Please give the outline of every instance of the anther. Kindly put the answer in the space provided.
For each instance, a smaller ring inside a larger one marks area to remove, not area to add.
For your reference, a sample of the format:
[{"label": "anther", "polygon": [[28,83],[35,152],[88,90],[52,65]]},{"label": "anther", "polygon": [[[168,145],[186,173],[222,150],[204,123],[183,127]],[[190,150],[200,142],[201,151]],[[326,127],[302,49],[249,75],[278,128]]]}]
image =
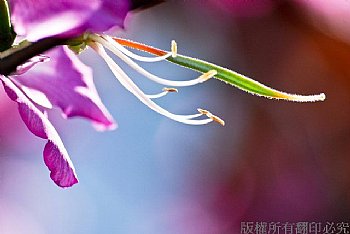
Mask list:
[{"label": "anther", "polygon": [[203,82],[215,76],[216,74],[217,76],[217,71],[215,70],[209,70],[209,71],[203,74],[199,77],[202,81],[203,79]]},{"label": "anther", "polygon": [[218,123],[223,126],[225,125],[224,119],[223,121],[220,117],[219,117],[215,115],[211,114],[210,115],[206,115],[214,121]]},{"label": "anther", "polygon": [[170,88],[166,87],[162,89],[164,92],[177,92],[179,91],[175,88]]},{"label": "anther", "polygon": [[210,113],[209,111],[199,108],[198,109],[197,108],[198,112],[202,114],[202,115],[206,115]]},{"label": "anther", "polygon": [[224,120],[223,120],[219,117],[215,115],[214,115],[210,112],[209,111],[204,109],[199,108],[197,109],[199,112],[200,113],[207,116],[207,117],[211,119],[215,122],[219,123],[220,125],[224,126],[225,124]]},{"label": "anther", "polygon": [[177,55],[177,44],[174,39],[173,41],[172,39],[171,44],[171,49],[172,57],[176,57]]}]

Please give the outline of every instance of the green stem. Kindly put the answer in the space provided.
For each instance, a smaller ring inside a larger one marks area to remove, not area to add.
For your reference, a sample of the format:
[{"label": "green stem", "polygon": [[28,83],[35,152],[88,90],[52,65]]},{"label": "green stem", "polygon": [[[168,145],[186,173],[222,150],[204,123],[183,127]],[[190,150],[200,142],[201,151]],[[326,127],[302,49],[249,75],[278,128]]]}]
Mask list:
[{"label": "green stem", "polygon": [[8,3],[6,0],[0,0],[0,52],[4,51],[10,48],[15,38],[15,34],[11,25],[9,8]]}]

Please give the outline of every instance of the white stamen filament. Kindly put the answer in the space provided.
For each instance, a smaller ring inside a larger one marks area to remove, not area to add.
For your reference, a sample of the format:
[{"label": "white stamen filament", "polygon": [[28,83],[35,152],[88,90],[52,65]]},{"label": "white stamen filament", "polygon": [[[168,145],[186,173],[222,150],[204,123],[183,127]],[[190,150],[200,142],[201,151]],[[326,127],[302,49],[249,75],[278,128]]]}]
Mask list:
[{"label": "white stamen filament", "polygon": [[167,95],[169,93],[165,91],[164,91],[162,92],[161,92],[157,94],[150,94],[146,95],[147,97],[151,99],[155,99],[163,97]]},{"label": "white stamen filament", "polygon": [[178,92],[178,90],[173,88],[163,88],[163,91],[157,94],[149,95],[146,96],[149,98],[154,99],[162,97],[166,95],[171,92]]},{"label": "white stamen filament", "polygon": [[184,81],[174,81],[161,78],[151,73],[150,73],[143,68],[141,67],[131,59],[120,51],[117,47],[116,45],[121,45],[108,36],[104,36],[104,38],[101,38],[101,37],[97,35],[91,34],[90,37],[93,40],[101,44],[105,47],[112,52],[126,63],[135,70],[149,79],[160,84],[168,86],[182,87],[195,85],[203,82],[207,80],[208,78],[207,76],[203,77],[203,75],[195,79]]},{"label": "white stamen filament", "polygon": [[119,81],[126,89],[132,93],[142,102],[150,108],[155,111],[173,120],[187,124],[196,125],[201,125],[206,124],[213,121],[213,119],[209,117],[206,119],[194,120],[192,119],[203,115],[202,113],[190,115],[177,115],[169,112],[161,107],[155,103],[146,95],[142,92],[128,76],[108,55],[102,46],[98,43],[90,42],[89,45],[104,59],[111,70],[115,76]]}]

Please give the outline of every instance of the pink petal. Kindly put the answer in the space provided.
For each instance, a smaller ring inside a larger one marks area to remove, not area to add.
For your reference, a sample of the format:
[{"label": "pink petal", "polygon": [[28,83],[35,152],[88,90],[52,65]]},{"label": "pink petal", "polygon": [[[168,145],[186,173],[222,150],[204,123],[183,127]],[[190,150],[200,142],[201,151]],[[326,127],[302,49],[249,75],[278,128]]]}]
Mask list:
[{"label": "pink petal", "polygon": [[[94,124],[99,126],[98,130],[109,130],[114,129],[116,125],[112,117],[103,104],[99,96],[93,83],[92,70],[82,63],[75,54],[66,47],[62,46],[52,50],[46,54],[50,57],[50,61],[43,64],[39,64],[34,67],[25,74],[13,77],[23,88],[24,92],[27,88],[42,92],[52,104],[61,108],[65,116],[70,117],[80,116],[90,119]],[[31,95],[30,98],[39,105],[42,100],[35,100],[43,96],[38,96]]]},{"label": "pink petal", "polygon": [[16,33],[23,36],[26,36],[29,41],[35,41],[49,36],[70,37],[74,37],[78,36],[86,31],[93,32],[103,32],[115,26],[122,26],[129,7],[128,0],[42,0],[10,0],[11,20],[14,25]]},{"label": "pink petal", "polygon": [[37,136],[48,140],[43,153],[45,163],[51,172],[50,175],[51,179],[60,187],[69,187],[78,182],[74,167],[62,142],[58,134],[53,126],[47,118],[10,79],[3,76],[0,76],[6,92],[12,100],[18,103],[18,108],[22,119],[30,131]]},{"label": "pink petal", "polygon": [[44,55],[38,55],[28,60],[28,61],[17,67],[16,71],[14,75],[19,75],[23,74],[33,67],[35,65],[38,63],[45,62],[49,60],[49,57]]}]

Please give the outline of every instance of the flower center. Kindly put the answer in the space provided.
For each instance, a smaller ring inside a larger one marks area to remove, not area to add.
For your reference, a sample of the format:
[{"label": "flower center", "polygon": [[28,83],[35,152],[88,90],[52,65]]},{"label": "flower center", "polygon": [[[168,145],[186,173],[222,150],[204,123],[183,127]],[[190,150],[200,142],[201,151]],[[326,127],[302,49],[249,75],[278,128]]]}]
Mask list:
[{"label": "flower center", "polygon": [[[191,86],[194,85],[199,84],[211,78],[217,74],[216,70],[211,70],[192,80],[180,81],[168,80],[155,75],[149,72],[137,64],[134,60],[145,62],[155,62],[162,61],[170,57],[177,57],[177,45],[175,41],[171,41],[171,51],[155,57],[146,57],[138,55],[128,50],[112,38],[106,35],[89,34],[87,38],[87,44],[99,54],[105,61],[117,79],[126,89],[132,93],[142,102],[154,111],[176,121],[193,125],[202,125],[214,121],[224,126],[224,121],[206,110],[198,109],[199,113],[188,115],[180,115],[171,113],[154,102],[153,99],[162,97],[169,93],[178,92],[178,89],[165,87],[160,93],[154,94],[145,94],[107,53],[104,48],[109,50],[132,68],[147,78],[159,84],[168,86],[179,87]],[[206,118],[199,119],[197,118],[205,115]]]}]

